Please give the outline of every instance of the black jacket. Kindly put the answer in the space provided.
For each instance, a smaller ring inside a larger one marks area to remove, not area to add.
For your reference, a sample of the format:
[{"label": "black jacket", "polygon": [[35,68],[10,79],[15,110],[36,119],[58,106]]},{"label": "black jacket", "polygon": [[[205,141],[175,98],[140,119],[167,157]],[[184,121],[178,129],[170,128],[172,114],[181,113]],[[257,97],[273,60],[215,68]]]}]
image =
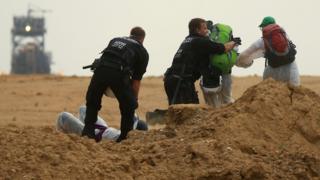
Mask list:
[{"label": "black jacket", "polygon": [[210,54],[219,54],[224,53],[225,49],[223,44],[213,42],[209,40],[209,38],[194,34],[189,34],[191,35],[187,36],[180,46],[174,57],[172,64],[167,73],[170,74],[181,75],[187,77],[192,77],[190,80],[195,81],[199,79],[200,75],[204,75],[210,72],[209,63],[209,58]]}]

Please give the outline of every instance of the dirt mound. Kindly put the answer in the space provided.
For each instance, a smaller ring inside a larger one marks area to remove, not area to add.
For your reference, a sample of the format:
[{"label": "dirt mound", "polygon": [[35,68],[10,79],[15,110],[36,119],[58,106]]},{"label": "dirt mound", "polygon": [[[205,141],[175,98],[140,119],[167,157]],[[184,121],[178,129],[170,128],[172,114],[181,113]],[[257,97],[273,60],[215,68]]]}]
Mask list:
[{"label": "dirt mound", "polygon": [[295,88],[273,80],[267,80],[250,88],[233,104],[222,108],[216,109],[200,105],[178,105],[170,107],[166,116],[167,126],[163,129],[142,132],[134,131],[129,134],[129,139],[118,144],[110,141],[105,141],[97,144],[88,139],[59,133],[52,127],[23,127],[12,125],[0,128],[0,157],[1,163],[0,167],[1,177],[9,179],[33,178],[56,179],[74,178],[83,179],[91,178],[102,179],[177,179],[183,178],[188,179],[320,179],[320,97],[315,93],[303,87]]}]

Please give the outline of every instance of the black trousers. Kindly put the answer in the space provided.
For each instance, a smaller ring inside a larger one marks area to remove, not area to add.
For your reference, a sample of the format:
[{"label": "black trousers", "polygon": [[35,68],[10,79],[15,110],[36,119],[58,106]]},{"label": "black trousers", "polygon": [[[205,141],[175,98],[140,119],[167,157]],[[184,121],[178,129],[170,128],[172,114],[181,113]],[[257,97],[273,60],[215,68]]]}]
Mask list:
[{"label": "black trousers", "polygon": [[111,88],[118,101],[121,114],[121,133],[118,141],[125,139],[128,133],[133,127],[133,123],[134,112],[138,105],[137,100],[134,94],[129,76],[119,70],[103,66],[99,66],[95,71],[87,91],[86,98],[86,104],[87,108],[85,120],[85,128],[89,133],[94,135],[94,125],[97,119],[98,112],[101,108],[101,101],[105,90],[109,87]]},{"label": "black trousers", "polygon": [[[180,87],[177,87],[179,82],[179,79],[170,75],[166,75],[164,79],[164,85],[168,100],[168,103],[169,105],[174,104],[199,104],[199,101],[196,89],[195,88],[194,82],[192,80],[186,79],[180,80],[181,82]],[[178,91],[175,100],[175,102],[173,102],[174,95],[176,90]]]}]

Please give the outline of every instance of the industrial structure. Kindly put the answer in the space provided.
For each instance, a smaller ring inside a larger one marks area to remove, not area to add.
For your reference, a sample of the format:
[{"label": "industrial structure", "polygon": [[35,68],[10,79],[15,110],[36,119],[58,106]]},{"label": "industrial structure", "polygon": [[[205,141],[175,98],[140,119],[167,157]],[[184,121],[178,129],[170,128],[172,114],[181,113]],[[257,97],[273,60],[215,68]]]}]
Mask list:
[{"label": "industrial structure", "polygon": [[48,12],[47,10],[43,10],[39,8],[31,8],[29,5],[28,11],[26,16],[13,16],[13,27],[11,31],[12,35],[12,49],[11,70],[11,74],[50,74],[51,70],[50,66],[51,64],[51,53],[45,51],[45,35],[46,31],[44,13]]}]

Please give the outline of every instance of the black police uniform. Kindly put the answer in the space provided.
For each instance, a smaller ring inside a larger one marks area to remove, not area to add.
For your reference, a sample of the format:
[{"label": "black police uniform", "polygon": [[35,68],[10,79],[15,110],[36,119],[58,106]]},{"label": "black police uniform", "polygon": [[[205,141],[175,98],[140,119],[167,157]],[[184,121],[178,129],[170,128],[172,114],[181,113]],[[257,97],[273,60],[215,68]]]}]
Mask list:
[{"label": "black police uniform", "polygon": [[146,71],[149,57],[148,53],[141,43],[129,37],[122,37],[120,38],[115,38],[110,41],[108,46],[103,50],[100,63],[94,71],[86,96],[86,104],[87,108],[85,120],[85,126],[82,135],[85,135],[91,138],[95,138],[94,131],[94,124],[96,121],[98,112],[101,108],[101,100],[105,90],[109,87],[111,88],[118,101],[121,114],[121,134],[118,140],[119,141],[126,138],[127,134],[133,127],[134,110],[138,107],[137,97],[135,97],[132,87],[132,80],[141,80],[143,75]]},{"label": "black police uniform", "polygon": [[219,54],[224,53],[225,49],[224,44],[217,43],[210,41],[208,37],[204,37],[196,34],[191,34],[187,36],[180,46],[174,57],[171,67],[166,71],[164,79],[164,85],[165,89],[168,99],[169,105],[174,104],[198,104],[199,102],[198,96],[195,87],[194,82],[199,79],[201,75],[208,77],[213,73],[211,67],[210,69],[209,56],[211,54]]}]

